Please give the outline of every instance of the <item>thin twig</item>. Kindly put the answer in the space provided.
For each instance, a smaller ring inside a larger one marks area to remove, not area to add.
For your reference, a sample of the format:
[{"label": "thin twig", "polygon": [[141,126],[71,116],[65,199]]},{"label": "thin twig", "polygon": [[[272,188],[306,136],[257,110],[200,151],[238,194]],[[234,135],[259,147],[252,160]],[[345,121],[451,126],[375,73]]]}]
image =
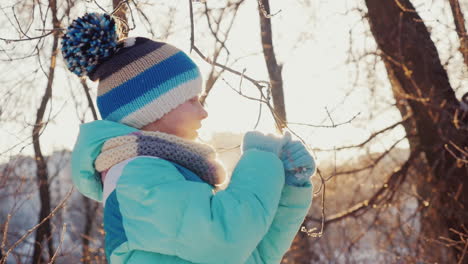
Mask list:
[{"label": "thin twig", "polygon": [[[353,145],[344,146],[336,148],[330,149],[321,149],[317,148],[316,150],[321,151],[339,151],[347,149],[356,148],[361,148],[368,143],[373,139],[379,135],[389,130],[391,130],[402,124],[407,120],[409,119],[409,116],[404,118],[404,119],[389,126],[373,133],[365,140],[359,144]],[[341,125],[346,123],[341,123],[336,126]]]},{"label": "thin twig", "polygon": [[2,256],[5,256],[6,254],[4,250],[6,245],[7,240],[7,236],[9,227],[9,223],[11,218],[11,214],[8,214],[7,217],[6,221],[4,225],[3,240],[2,238],[1,250]]},{"label": "thin twig", "polygon": [[47,221],[53,216],[62,208],[66,205],[66,201],[68,200],[72,193],[75,187],[71,187],[67,194],[66,194],[64,198],[51,212],[48,216],[43,219],[37,224],[31,228],[17,241],[10,247],[4,256],[2,260],[1,264],[5,264],[8,256],[14,248],[15,248],[22,242],[32,233],[41,225]]},{"label": "thin twig", "polygon": [[468,241],[465,241],[465,245],[462,255],[461,255],[458,263],[456,264],[462,264],[465,257],[466,253],[468,249]]},{"label": "thin twig", "polygon": [[263,6],[262,0],[258,0],[258,4],[260,9],[262,13],[265,18],[270,18],[276,15],[282,11],[281,9],[277,11],[277,12],[273,14],[269,14],[265,9],[264,4]]},{"label": "thin twig", "polygon": [[[369,208],[382,202],[387,201],[384,194],[388,191],[393,192],[395,191],[397,186],[402,183],[403,179],[401,178],[405,177],[409,169],[412,165],[414,160],[419,157],[420,150],[415,150],[410,156],[406,162],[397,170],[391,174],[382,186],[372,197],[349,208],[343,211],[333,215],[329,218],[325,220],[325,223],[328,224],[338,221],[350,216],[354,216],[361,211]],[[321,221],[318,219],[310,218],[311,220],[316,221]]]},{"label": "thin twig", "polygon": [[337,124],[331,125],[317,125],[304,123],[294,122],[288,122],[288,124],[292,125],[296,125],[307,126],[317,128],[336,128],[336,127],[351,123],[352,121],[358,117],[361,113],[359,112],[356,114],[348,120]]},{"label": "thin twig", "polygon": [[54,30],[51,31],[43,35],[34,37],[29,37],[22,39],[11,39],[1,38],[0,36],[0,40],[2,40],[6,42],[8,45],[11,42],[15,42],[28,41],[38,39],[40,39],[52,34],[53,32],[54,34]]},{"label": "thin twig", "polygon": [[226,66],[213,61],[208,58],[195,46],[194,45],[193,49],[201,58],[210,64],[214,65],[223,69],[231,73],[235,74],[239,76],[243,76],[243,78],[247,80],[260,89],[264,87],[265,86],[261,83],[269,83],[266,81],[259,81],[254,79],[250,77],[244,73],[238,71]]},{"label": "thin twig", "polygon": [[61,244],[62,246],[64,240],[64,236],[66,232],[66,228],[67,224],[65,223],[64,222],[61,234],[61,236],[59,244],[56,250],[49,263],[49,264],[53,264],[61,247]]},{"label": "thin twig", "polygon": [[91,109],[94,120],[98,120],[97,113],[97,112],[94,105],[91,97],[90,94],[89,90],[90,90],[86,82],[86,79],[82,78],[81,81],[82,86],[87,98],[89,108]]},{"label": "thin twig", "polygon": [[188,0],[189,2],[190,17],[191,25],[191,29],[190,46],[190,52],[191,54],[193,47],[194,49],[195,44],[194,43],[194,24],[193,13],[193,9],[192,0]]}]

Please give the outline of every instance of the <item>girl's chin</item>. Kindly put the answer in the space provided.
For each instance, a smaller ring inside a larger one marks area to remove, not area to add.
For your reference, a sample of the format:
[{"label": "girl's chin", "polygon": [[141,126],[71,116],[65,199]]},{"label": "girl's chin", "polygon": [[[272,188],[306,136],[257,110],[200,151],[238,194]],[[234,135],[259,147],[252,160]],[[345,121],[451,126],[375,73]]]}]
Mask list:
[{"label": "girl's chin", "polygon": [[194,131],[189,132],[191,133],[186,134],[184,138],[189,140],[193,140],[197,139],[198,135],[198,133],[195,129]]}]

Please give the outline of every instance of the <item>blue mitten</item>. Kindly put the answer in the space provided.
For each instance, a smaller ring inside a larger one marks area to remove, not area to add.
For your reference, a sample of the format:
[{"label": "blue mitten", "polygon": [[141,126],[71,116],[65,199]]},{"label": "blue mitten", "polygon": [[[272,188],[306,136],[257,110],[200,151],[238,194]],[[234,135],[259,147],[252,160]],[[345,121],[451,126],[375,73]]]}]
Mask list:
[{"label": "blue mitten", "polygon": [[[286,179],[286,184],[301,187],[307,185],[310,181],[311,176],[315,173],[316,167],[315,161],[304,145],[300,141],[294,140],[286,143],[283,148],[280,154],[280,158],[282,161],[284,166]],[[290,133],[288,131],[285,136]]]},{"label": "blue mitten", "polygon": [[241,147],[242,153],[249,149],[253,148],[273,153],[279,157],[281,150],[283,146],[286,142],[290,141],[291,137],[290,135],[281,137],[278,137],[272,134],[265,135],[260,132],[256,131],[249,131],[244,135],[243,142]]}]

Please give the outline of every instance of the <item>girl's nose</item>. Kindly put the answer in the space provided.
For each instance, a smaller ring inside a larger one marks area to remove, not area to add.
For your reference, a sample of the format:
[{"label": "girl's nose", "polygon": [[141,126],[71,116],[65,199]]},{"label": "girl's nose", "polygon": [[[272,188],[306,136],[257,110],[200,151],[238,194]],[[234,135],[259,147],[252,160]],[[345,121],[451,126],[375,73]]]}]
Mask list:
[{"label": "girl's nose", "polygon": [[202,105],[201,108],[201,119],[204,119],[208,117],[208,113],[204,107]]}]

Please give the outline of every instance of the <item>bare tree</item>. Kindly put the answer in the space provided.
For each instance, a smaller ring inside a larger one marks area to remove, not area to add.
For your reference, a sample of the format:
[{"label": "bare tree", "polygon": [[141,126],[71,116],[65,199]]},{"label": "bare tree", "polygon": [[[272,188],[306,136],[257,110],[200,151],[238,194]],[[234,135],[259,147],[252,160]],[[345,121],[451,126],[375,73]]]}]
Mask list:
[{"label": "bare tree", "polygon": [[[418,192],[424,201],[428,201],[430,205],[422,211],[422,232],[426,241],[437,240],[441,235],[455,240],[459,237],[450,230],[461,230],[468,225],[468,177],[468,167],[459,160],[463,157],[454,155],[448,150],[456,147],[463,148],[468,145],[467,131],[456,126],[453,122],[460,105],[448,80],[448,76],[439,59],[438,53],[427,29],[424,23],[409,0],[385,1],[366,0],[369,21],[372,33],[377,43],[389,77],[398,108],[404,117],[410,112],[411,116],[405,124],[405,130],[408,135],[415,134],[409,140],[412,151],[421,150],[423,154],[420,158],[426,162],[428,167],[427,174],[418,174]],[[437,245],[426,252],[434,255],[434,261],[451,262],[455,259],[463,259],[463,247],[453,246],[454,253],[453,258],[442,248]]]},{"label": "bare tree", "polygon": [[[41,150],[40,139],[39,141],[41,130],[45,128],[43,120],[44,115],[47,104],[51,99],[56,63],[58,52],[58,43],[60,35],[60,31],[53,31],[53,41],[48,76],[47,85],[40,106],[37,111],[35,124],[32,132],[33,142],[37,166],[37,182],[39,190],[41,205],[39,213],[39,222],[47,217],[51,212],[51,202],[49,188],[49,181],[47,165]],[[54,254],[54,250],[52,236],[52,229],[49,219],[37,228],[32,263],[43,263],[43,242],[47,241],[48,252],[51,259]],[[52,16],[52,26],[55,28],[60,28],[60,22],[57,15],[57,5],[56,0],[50,0],[49,5]]]},{"label": "bare tree", "polygon": [[[344,163],[337,165],[336,159],[325,167],[321,165],[318,174],[313,212],[304,223],[304,227],[320,225],[321,230],[302,228],[282,262],[293,263],[321,262],[350,263],[361,262],[356,256],[361,249],[360,244],[375,238],[374,250],[388,254],[380,259],[384,262],[450,261],[462,263],[467,260],[466,200],[466,168],[468,152],[466,134],[468,113],[454,95],[455,87],[448,82],[447,72],[440,60],[424,23],[408,0],[382,1],[365,0],[368,11],[359,8],[353,9],[368,20],[372,30],[366,33],[376,40],[379,50],[368,52],[352,59],[373,58],[367,67],[355,70],[368,77],[371,93],[378,96],[382,91],[376,80],[376,68],[379,64],[387,70],[395,102],[390,101],[386,109],[398,109],[402,117],[372,132],[361,143],[336,147],[332,149],[314,149],[319,153],[334,153],[353,150],[363,154],[356,163]],[[199,3],[198,13],[191,13],[191,22],[185,21],[181,28],[172,31],[178,9],[170,6],[167,27],[159,33],[149,15],[158,4],[142,1],[109,1],[113,8],[112,15],[119,21],[123,38],[134,25],[132,11],[147,25],[149,34],[165,37],[175,32],[190,32],[191,48],[208,64],[210,71],[207,78],[205,100],[219,79],[239,95],[269,109],[279,132],[286,128],[303,140],[292,126],[301,126],[316,129],[334,129],[339,126],[351,123],[357,115],[345,121],[335,121],[333,117],[334,109],[327,107],[322,124],[292,123],[286,116],[287,107],[284,101],[282,63],[277,60],[279,49],[273,41],[274,31],[271,24],[277,18],[266,0],[257,0],[261,34],[256,45],[264,54],[257,59],[265,62],[268,73],[267,80],[260,80],[242,70],[235,69],[232,64],[241,58],[232,56],[235,46],[232,41],[235,23],[247,1],[239,0],[226,1],[219,7],[211,7],[211,2]],[[41,56],[35,71],[44,73],[47,83],[33,128],[32,139],[36,155],[37,179],[42,206],[38,223],[30,234],[37,230],[33,264],[60,259],[58,232],[50,229],[61,220],[50,214],[56,189],[49,190],[53,176],[41,149],[40,136],[51,119],[47,119],[45,110],[53,98],[55,65],[57,54],[57,37],[62,19],[70,20],[72,0],[58,6],[65,8],[62,17],[53,12],[51,1],[48,13],[41,11],[40,18],[44,25],[35,38],[30,32],[31,25],[21,16],[10,17],[19,38],[0,36],[5,43],[30,43],[31,52],[27,54],[13,54],[1,45],[0,50],[7,61],[14,62],[24,57],[44,54],[43,49],[53,49],[45,62]],[[74,208],[80,217],[80,228],[66,229],[67,234],[77,234],[76,244],[81,250],[81,263],[103,262],[102,245],[100,227],[96,225],[101,205],[81,196]],[[94,120],[98,118],[87,83],[82,79],[79,91],[82,101],[72,95],[81,124],[85,121],[86,112],[90,109]],[[449,0],[460,45],[460,51],[466,63],[466,31],[460,5],[457,0]],[[406,134],[396,139],[382,153],[373,153],[368,149],[383,137],[393,133],[403,125]],[[10,93],[5,93],[0,111],[0,118],[24,122],[11,110]],[[21,260],[21,251],[15,252],[4,235],[0,259],[9,255]],[[9,221],[1,219],[2,230],[10,235],[10,240],[22,237]],[[206,34],[214,45],[208,54],[202,53],[196,44],[206,40]],[[247,82],[259,91],[259,98],[247,96],[241,89]],[[374,105],[388,103],[375,96],[375,100],[369,105],[369,117],[378,118],[378,110],[373,109]],[[239,85],[232,85],[222,77],[234,73],[240,80]],[[400,143],[410,141],[410,153],[399,149]],[[26,80],[19,80],[11,89],[26,86]],[[311,1],[301,0],[298,4],[310,8]],[[1,177],[0,188],[5,181],[13,182],[12,177]],[[419,204],[410,210],[406,207],[415,201]],[[415,229],[422,218],[422,230]],[[31,12],[25,2],[20,7]],[[24,240],[13,245],[31,243]],[[98,2],[88,2],[95,8]],[[295,47],[301,46],[301,41],[296,41]],[[204,28],[199,22],[207,20]],[[357,181],[367,184],[363,188]],[[195,35],[194,23],[198,26]]]},{"label": "bare tree", "polygon": [[[211,60],[216,63],[224,50],[226,57],[225,62],[229,61],[229,57],[230,53],[226,43],[227,42],[233,25],[237,17],[238,11],[244,0],[241,0],[236,2],[228,2],[226,6],[222,8],[218,15],[214,17],[212,10],[208,6],[208,5],[205,1],[204,5],[205,7],[204,14],[206,18],[208,27],[212,36],[213,36],[215,44],[214,47],[214,51]],[[223,68],[218,72],[215,64],[212,64],[210,72],[206,81],[205,82],[205,92],[200,98],[200,102],[204,105],[207,98],[215,84],[219,79],[226,69]],[[221,32],[221,22],[227,20],[226,15],[230,14],[231,16],[228,26],[225,30],[225,32]]]}]

